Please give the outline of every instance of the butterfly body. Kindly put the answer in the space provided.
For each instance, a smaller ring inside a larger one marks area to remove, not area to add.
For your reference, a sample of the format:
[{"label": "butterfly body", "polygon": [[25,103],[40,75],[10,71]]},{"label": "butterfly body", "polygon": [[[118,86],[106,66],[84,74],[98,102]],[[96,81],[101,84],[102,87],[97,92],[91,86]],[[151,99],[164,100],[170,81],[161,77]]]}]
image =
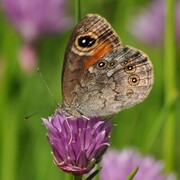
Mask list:
[{"label": "butterfly body", "polygon": [[66,49],[63,71],[63,75],[62,79],[63,83],[63,102],[61,108],[69,114],[75,116],[81,116],[81,115],[89,117],[96,116],[102,116],[111,115],[143,101],[150,91],[153,83],[153,68],[149,58],[146,54],[132,47],[122,45],[121,40],[106,20],[99,15],[89,14],[82,19],[82,20],[76,27],[72,34]]}]

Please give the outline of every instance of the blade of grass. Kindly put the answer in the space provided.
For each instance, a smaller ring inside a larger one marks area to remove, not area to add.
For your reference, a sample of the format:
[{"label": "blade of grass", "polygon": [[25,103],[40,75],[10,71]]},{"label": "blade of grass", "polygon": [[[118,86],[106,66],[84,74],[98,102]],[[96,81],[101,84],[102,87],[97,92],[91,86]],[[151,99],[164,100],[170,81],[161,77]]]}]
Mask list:
[{"label": "blade of grass", "polygon": [[139,169],[139,167],[137,167],[134,169],[133,170],[130,174],[126,179],[127,180],[133,180],[133,179],[137,173]]},{"label": "blade of grass", "polygon": [[[16,58],[16,54],[14,49],[17,45],[18,41],[9,27],[5,22],[4,25],[3,38],[1,42],[3,47],[1,51],[1,54],[5,60],[5,68],[6,66],[5,74],[3,78],[3,82],[1,86],[0,94],[2,97],[0,101],[1,117],[1,133],[2,137],[1,142],[2,148],[1,167],[0,178],[8,180],[11,180],[16,179],[16,168],[18,165],[17,159],[17,155],[18,145],[17,147],[18,141],[18,125],[17,118],[18,110],[17,112],[18,107],[17,106],[13,106],[13,101],[9,102],[9,98],[12,86],[12,80],[16,73],[15,74]],[[13,44],[12,42],[13,39]]]},{"label": "blade of grass", "polygon": [[75,4],[75,8],[76,20],[76,24],[78,24],[81,18],[81,4],[80,0],[76,0]]},{"label": "blade of grass", "polygon": [[[165,31],[164,52],[164,67],[163,65],[164,71],[164,83],[165,99],[165,103],[170,103],[171,99],[176,93],[176,69],[175,48],[175,0],[166,0],[166,11],[167,11],[165,19]],[[168,114],[166,123],[164,127],[164,145],[163,149],[164,153],[164,157],[166,165],[166,170],[171,172],[172,168],[173,170],[175,157],[174,158],[175,142],[175,113],[173,109],[169,114]]]},{"label": "blade of grass", "polygon": [[147,136],[146,140],[144,142],[143,148],[146,154],[149,151],[156,139],[159,134],[159,133],[162,128],[164,123],[166,123],[168,115],[171,111],[171,110],[174,106],[176,102],[177,98],[177,96],[173,96],[175,97],[172,97],[171,102],[167,104],[165,104],[158,116],[155,122],[155,123]]}]

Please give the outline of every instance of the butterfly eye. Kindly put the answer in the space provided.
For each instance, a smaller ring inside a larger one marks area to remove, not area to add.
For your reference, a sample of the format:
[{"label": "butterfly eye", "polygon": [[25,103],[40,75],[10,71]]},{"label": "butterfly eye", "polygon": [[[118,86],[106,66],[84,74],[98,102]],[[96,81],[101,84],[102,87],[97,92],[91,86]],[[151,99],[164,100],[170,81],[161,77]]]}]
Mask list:
[{"label": "butterfly eye", "polygon": [[139,84],[140,80],[139,76],[134,74],[135,75],[131,75],[128,79],[129,84],[133,86],[135,86]]},{"label": "butterfly eye", "polygon": [[120,64],[123,66],[124,66],[128,64],[129,62],[130,61],[126,60]]},{"label": "butterfly eye", "polygon": [[127,89],[126,94],[128,98],[131,98],[134,93],[135,92],[131,89]]},{"label": "butterfly eye", "polygon": [[108,65],[109,68],[113,68],[117,65],[117,61],[113,60],[109,62]]},{"label": "butterfly eye", "polygon": [[95,44],[96,40],[97,39],[95,39],[90,36],[83,36],[79,38],[78,41],[78,45],[83,48],[87,48],[93,46]]},{"label": "butterfly eye", "polygon": [[125,72],[129,74],[134,73],[136,70],[136,66],[132,65],[128,65],[128,66],[124,68]]},{"label": "butterfly eye", "polygon": [[84,31],[87,32],[88,30],[88,28],[85,28]]},{"label": "butterfly eye", "polygon": [[106,68],[107,64],[107,62],[103,60],[99,62],[98,61],[97,67],[98,69],[102,69]]}]

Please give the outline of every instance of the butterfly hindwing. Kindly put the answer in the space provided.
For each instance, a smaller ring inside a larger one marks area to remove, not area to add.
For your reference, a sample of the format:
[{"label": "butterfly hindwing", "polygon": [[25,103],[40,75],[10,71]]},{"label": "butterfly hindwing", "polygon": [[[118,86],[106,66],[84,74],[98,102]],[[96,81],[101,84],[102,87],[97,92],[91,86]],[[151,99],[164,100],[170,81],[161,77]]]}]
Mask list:
[{"label": "butterfly hindwing", "polygon": [[96,115],[103,116],[113,114],[141,102],[146,98],[150,91],[153,83],[153,68],[148,56],[142,52],[134,48],[125,46],[127,47],[119,47],[112,50],[101,58],[83,74],[80,83],[77,87],[73,93],[74,95],[74,105],[80,113],[90,116]]}]

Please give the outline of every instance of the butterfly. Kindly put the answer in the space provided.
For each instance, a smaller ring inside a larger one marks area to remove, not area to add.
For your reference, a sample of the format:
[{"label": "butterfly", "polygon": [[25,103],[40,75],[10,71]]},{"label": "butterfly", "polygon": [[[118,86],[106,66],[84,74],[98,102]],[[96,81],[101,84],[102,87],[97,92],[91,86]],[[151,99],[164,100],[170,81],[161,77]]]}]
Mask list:
[{"label": "butterfly", "polygon": [[83,115],[87,117],[112,115],[126,108],[128,108],[143,101],[148,96],[153,84],[153,66],[148,56],[138,49],[122,44],[121,40],[108,22],[102,16],[95,14],[88,14],[78,24],[73,31],[67,45],[65,53],[62,75],[62,89],[63,101],[59,108],[72,116],[78,117]]}]

